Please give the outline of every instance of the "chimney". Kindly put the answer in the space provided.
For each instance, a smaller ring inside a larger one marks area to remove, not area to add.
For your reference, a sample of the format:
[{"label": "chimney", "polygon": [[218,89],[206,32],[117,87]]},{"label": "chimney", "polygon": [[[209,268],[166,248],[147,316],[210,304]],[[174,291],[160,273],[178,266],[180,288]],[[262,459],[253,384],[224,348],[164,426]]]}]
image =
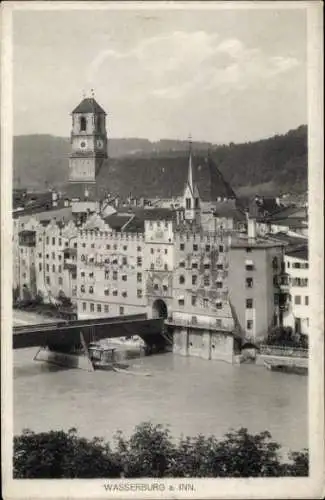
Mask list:
[{"label": "chimney", "polygon": [[257,239],[256,238],[256,218],[250,216],[249,211],[246,212],[247,222],[247,231],[248,239],[253,240]]}]

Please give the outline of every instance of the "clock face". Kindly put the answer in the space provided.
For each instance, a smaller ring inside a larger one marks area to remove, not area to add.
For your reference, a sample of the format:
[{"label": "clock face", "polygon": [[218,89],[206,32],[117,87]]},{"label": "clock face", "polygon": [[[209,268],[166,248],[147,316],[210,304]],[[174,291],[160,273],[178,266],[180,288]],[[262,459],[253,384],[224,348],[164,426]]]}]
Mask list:
[{"label": "clock face", "polygon": [[103,141],[99,139],[98,139],[96,143],[96,144],[98,148],[98,149],[102,149],[104,145]]},{"label": "clock face", "polygon": [[84,140],[80,141],[80,145],[79,143],[81,149],[85,149],[87,146],[87,142]]}]

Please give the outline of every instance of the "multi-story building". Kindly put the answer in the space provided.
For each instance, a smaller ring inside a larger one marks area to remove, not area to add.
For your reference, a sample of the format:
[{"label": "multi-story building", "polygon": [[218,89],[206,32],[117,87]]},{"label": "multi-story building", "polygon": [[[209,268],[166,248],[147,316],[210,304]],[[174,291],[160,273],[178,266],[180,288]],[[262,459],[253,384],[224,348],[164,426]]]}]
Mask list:
[{"label": "multi-story building", "polygon": [[309,278],[308,245],[297,245],[296,249],[287,250],[284,259],[285,263],[286,281],[283,285],[284,292],[287,292],[287,301],[285,305],[285,310],[283,318],[283,322],[284,326],[290,326],[295,333],[309,335],[309,313],[310,301]]},{"label": "multi-story building", "polygon": [[280,282],[283,270],[283,264],[284,244],[276,240],[256,236],[255,221],[254,219],[249,221],[248,235],[233,235],[229,252],[229,272],[228,276],[229,298],[244,336],[247,340],[260,341],[266,338],[270,328],[281,324],[280,304],[281,298]]}]

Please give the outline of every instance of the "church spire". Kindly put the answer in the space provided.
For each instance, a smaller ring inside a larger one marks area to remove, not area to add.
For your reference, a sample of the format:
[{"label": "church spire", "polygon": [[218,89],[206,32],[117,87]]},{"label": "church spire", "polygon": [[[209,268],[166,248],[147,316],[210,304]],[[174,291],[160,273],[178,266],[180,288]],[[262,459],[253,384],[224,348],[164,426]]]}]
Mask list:
[{"label": "church spire", "polygon": [[193,174],[192,155],[192,138],[190,134],[189,136],[189,156],[188,175],[188,184],[190,188],[192,194],[194,194],[193,178]]}]

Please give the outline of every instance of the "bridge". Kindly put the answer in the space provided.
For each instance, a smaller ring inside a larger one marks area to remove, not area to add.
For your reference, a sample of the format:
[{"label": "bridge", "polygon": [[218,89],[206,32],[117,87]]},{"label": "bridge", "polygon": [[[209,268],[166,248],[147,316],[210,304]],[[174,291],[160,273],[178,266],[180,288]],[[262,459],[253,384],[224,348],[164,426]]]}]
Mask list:
[{"label": "bridge", "polygon": [[20,349],[34,347],[45,347],[52,351],[56,351],[62,353],[75,353],[83,349],[87,351],[87,347],[91,343],[107,338],[127,337],[136,335],[143,339],[149,352],[153,350],[163,350],[171,340],[164,334],[164,318],[148,319],[146,314],[139,314],[125,316],[64,321],[64,320],[51,323],[45,323],[32,325],[16,326],[13,327],[13,349]]}]

